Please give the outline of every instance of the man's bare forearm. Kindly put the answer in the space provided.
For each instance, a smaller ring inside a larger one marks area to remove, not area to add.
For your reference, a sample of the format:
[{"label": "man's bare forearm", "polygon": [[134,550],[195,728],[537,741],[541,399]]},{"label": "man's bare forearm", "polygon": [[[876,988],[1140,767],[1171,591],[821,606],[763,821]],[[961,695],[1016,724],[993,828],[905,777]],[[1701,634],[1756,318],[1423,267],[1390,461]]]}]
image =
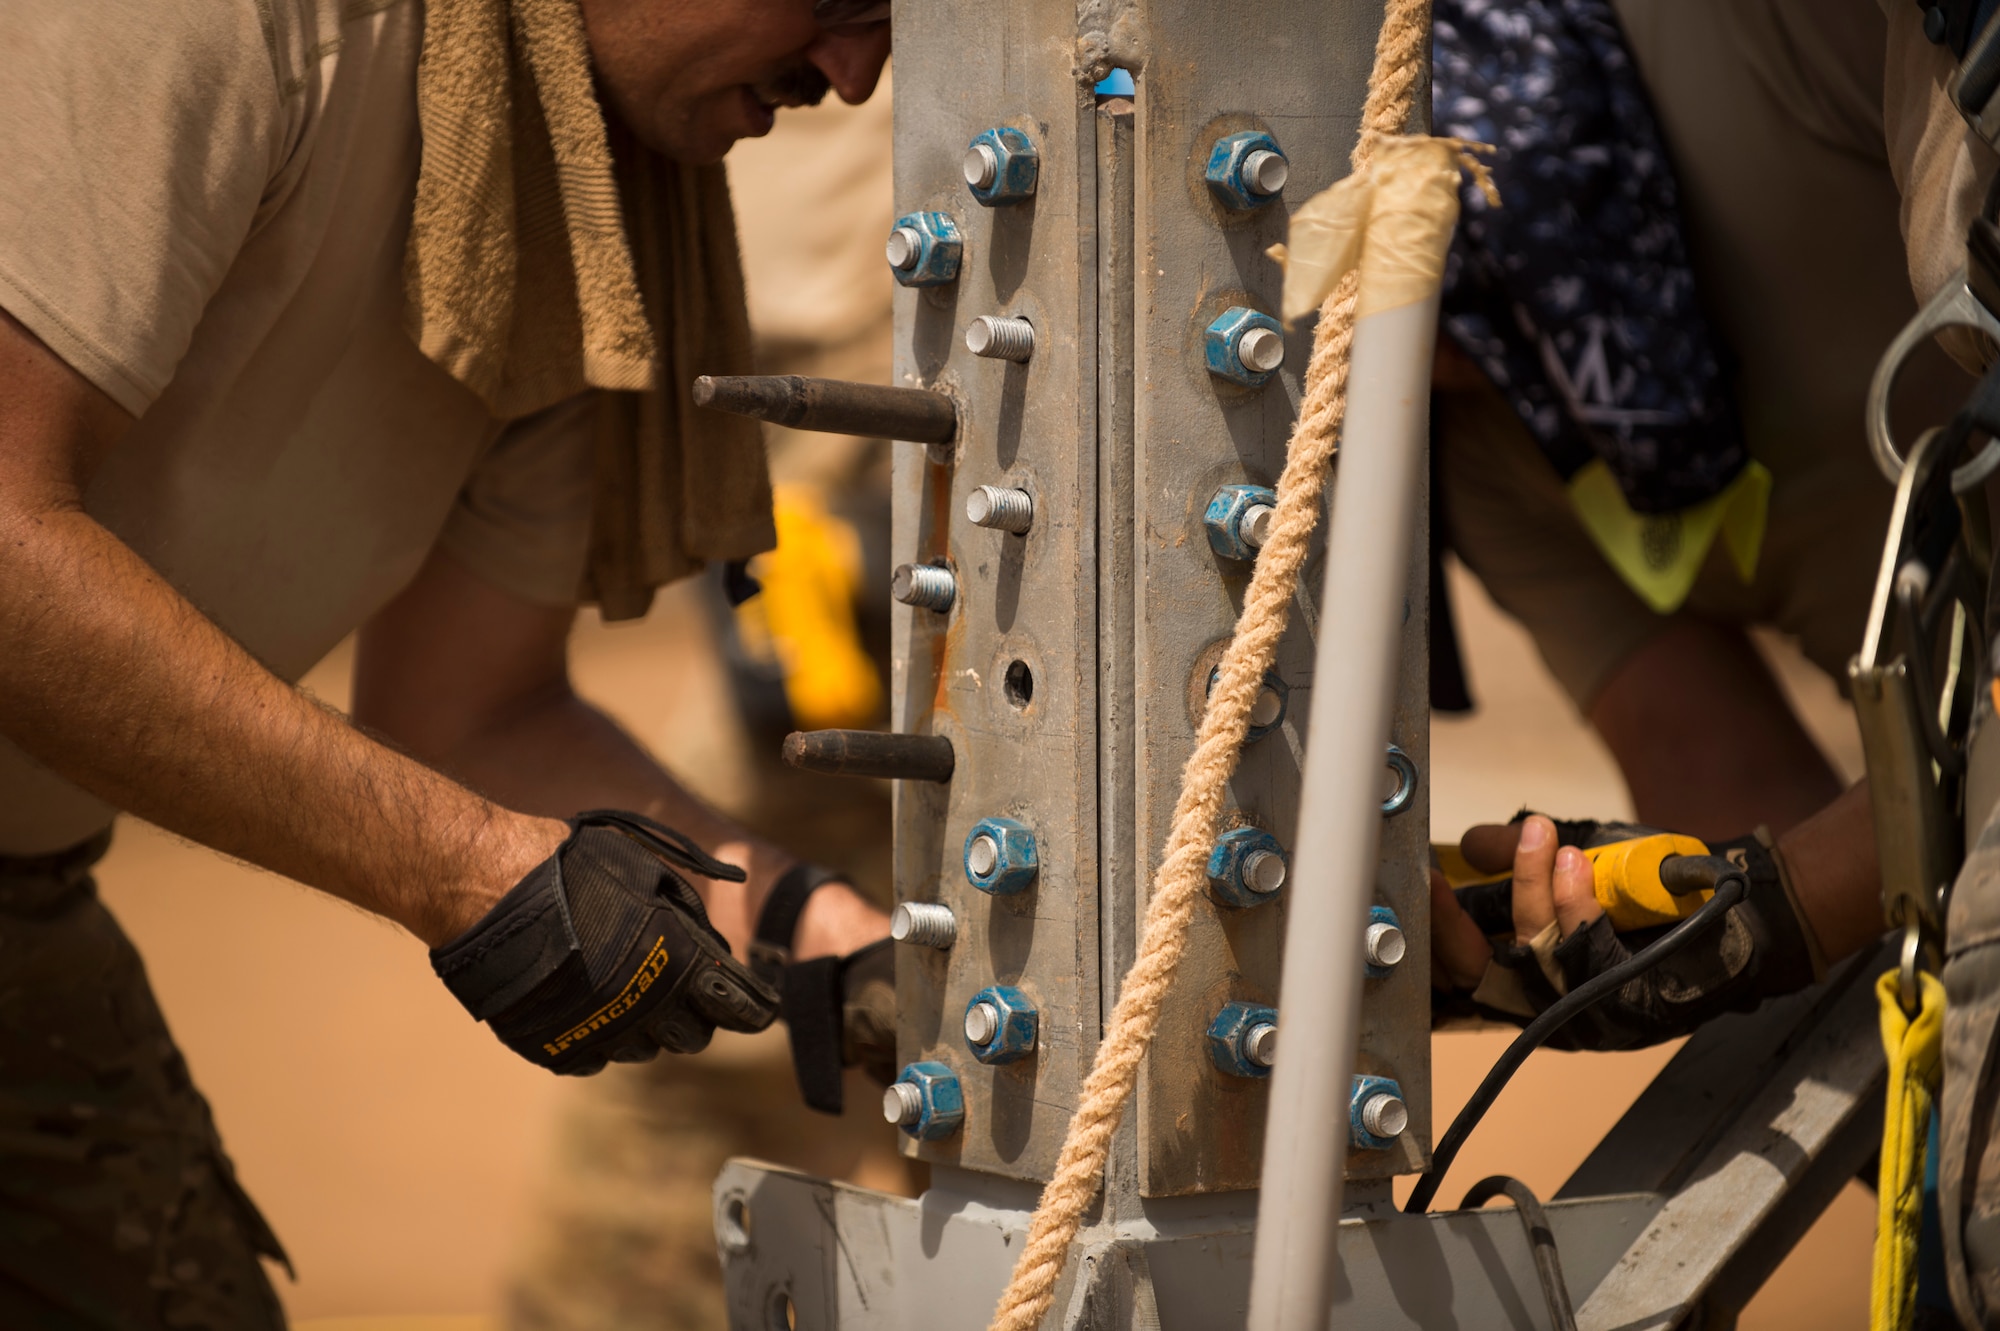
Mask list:
[{"label": "man's bare forearm", "polygon": [[390,916],[433,944],[459,931],[560,840],[561,826],[510,812],[371,740],[270,673],[182,597],[129,548],[74,504],[0,507],[0,723],[8,737],[68,780],[165,828]]},{"label": "man's bare forearm", "polygon": [[[747,870],[747,883],[699,882],[712,919],[740,956],[744,955],[760,908],[773,882],[796,862],[785,850],[750,834],[687,791],[626,732],[592,705],[565,691],[554,692],[467,739],[450,755],[435,755],[439,765],[512,808],[561,818],[592,806],[634,809],[688,834],[717,857]],[[832,885],[814,894],[794,941],[800,957],[850,951],[885,934],[886,922],[880,911],[850,890]]]},{"label": "man's bare forearm", "polygon": [[[574,608],[535,602],[499,588],[442,551],[434,553],[409,586],[374,617],[359,635],[354,692],[355,716],[410,753],[514,808],[560,818],[596,806],[638,810],[691,836],[710,853],[747,871],[746,884],[695,880],[714,922],[741,956],[772,883],[796,861],[780,848],[755,837],[692,795],[607,716],[574,695],[566,661]],[[848,888],[831,885],[811,894],[792,943],[800,958],[852,950],[885,934],[886,917]]]},{"label": "man's bare forearm", "polygon": [[1865,779],[1782,836],[1778,843],[1802,908],[1829,963],[1838,961],[1879,939],[1885,929],[1881,900],[1881,880],[1868,787]]}]

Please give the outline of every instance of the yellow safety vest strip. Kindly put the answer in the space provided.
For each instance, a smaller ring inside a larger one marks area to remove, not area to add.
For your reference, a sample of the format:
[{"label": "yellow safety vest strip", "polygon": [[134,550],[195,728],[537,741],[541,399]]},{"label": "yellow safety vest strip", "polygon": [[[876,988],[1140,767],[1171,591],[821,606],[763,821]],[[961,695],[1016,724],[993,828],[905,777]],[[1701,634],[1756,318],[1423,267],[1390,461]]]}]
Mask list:
[{"label": "yellow safety vest strip", "polygon": [[1569,480],[1570,499],[1585,530],[1623,580],[1657,613],[1670,614],[1685,602],[1717,535],[1721,535],[1737,575],[1746,585],[1754,578],[1766,529],[1772,478],[1767,469],[1753,459],[1724,491],[1690,508],[1667,514],[1640,514],[1630,508],[1606,464],[1600,458],[1584,466]]}]

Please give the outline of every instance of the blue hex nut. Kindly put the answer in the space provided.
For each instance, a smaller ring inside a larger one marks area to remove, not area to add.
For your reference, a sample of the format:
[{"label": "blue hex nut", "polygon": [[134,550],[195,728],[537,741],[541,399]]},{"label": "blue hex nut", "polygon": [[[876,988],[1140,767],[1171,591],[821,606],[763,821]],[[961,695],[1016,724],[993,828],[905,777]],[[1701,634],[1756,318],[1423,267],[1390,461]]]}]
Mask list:
[{"label": "blue hex nut", "polygon": [[1238,211],[1253,210],[1269,203],[1282,192],[1289,175],[1289,163],[1271,135],[1260,130],[1226,135],[1213,146],[1204,173],[1205,179],[1228,208]]},{"label": "blue hex nut", "polygon": [[925,287],[949,284],[957,278],[963,251],[962,233],[950,215],[942,212],[927,211],[903,215],[896,220],[885,248],[885,254],[896,282],[907,287]]},{"label": "blue hex nut", "polygon": [[1284,362],[1284,341],[1280,324],[1270,316],[1246,307],[1236,306],[1228,309],[1206,328],[1204,340],[1206,369],[1216,376],[1246,387],[1256,387],[1265,384]]},{"label": "blue hex nut", "polygon": [[1039,1018],[1038,1010],[1020,989],[1006,985],[994,985],[981,990],[968,1002],[964,1022],[964,1035],[974,1057],[983,1064],[1002,1064],[1019,1060],[1034,1052],[1037,1043]]},{"label": "blue hex nut", "polygon": [[1219,836],[1208,862],[1207,873],[1212,896],[1224,905],[1239,908],[1251,908],[1275,900],[1288,872],[1288,859],[1281,845],[1270,833],[1256,827],[1237,827]]},{"label": "blue hex nut", "polygon": [[[1245,738],[1245,744],[1260,740],[1277,730],[1282,724],[1288,709],[1289,686],[1274,669],[1265,673],[1262,688],[1252,706],[1249,725]],[[1207,690],[1211,695],[1219,675],[1219,665],[1212,669],[1208,681]]]},{"label": "blue hex nut", "polygon": [[1009,126],[984,130],[973,138],[963,159],[963,174],[969,190],[980,203],[989,206],[1008,205],[1028,199],[1035,194],[1039,165],[1039,156],[1028,135]]},{"label": "blue hex nut", "polygon": [[1355,1150],[1384,1150],[1391,1146],[1408,1126],[1408,1110],[1398,1083],[1391,1079],[1373,1075],[1358,1075],[1353,1078],[1350,1099],[1350,1143]]},{"label": "blue hex nut", "polygon": [[1407,950],[1407,941],[1396,913],[1388,906],[1376,905],[1371,908],[1364,936],[1364,974],[1371,979],[1384,979],[1403,959]]},{"label": "blue hex nut", "polygon": [[958,1131],[964,1120],[964,1103],[961,1085],[955,1073],[942,1062],[920,1061],[907,1065],[895,1082],[885,1089],[883,1100],[884,1118],[918,1140],[940,1140]]},{"label": "blue hex nut", "polygon": [[1203,522],[1210,546],[1218,556],[1235,560],[1254,560],[1263,543],[1276,505],[1276,493],[1271,487],[1243,484],[1222,486],[1211,499],[1204,513]]},{"label": "blue hex nut", "polygon": [[967,879],[974,887],[993,895],[1010,895],[1024,891],[1036,881],[1039,869],[1038,851],[1033,833],[1023,824],[1011,818],[993,817],[980,820],[968,833],[964,847],[964,867]]},{"label": "blue hex nut", "polygon": [[1207,1028],[1207,1037],[1211,1059],[1217,1068],[1226,1075],[1243,1078],[1267,1078],[1275,1058],[1277,1015],[1272,1007],[1238,1001],[1226,1004]]}]

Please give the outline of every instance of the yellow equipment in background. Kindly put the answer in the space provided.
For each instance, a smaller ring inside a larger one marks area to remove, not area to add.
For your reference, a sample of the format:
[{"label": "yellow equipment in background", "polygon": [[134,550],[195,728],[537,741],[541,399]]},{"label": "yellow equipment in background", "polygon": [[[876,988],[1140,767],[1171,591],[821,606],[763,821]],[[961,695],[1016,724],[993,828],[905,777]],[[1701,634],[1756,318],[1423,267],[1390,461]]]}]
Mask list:
[{"label": "yellow equipment in background", "polygon": [[748,572],[762,585],[762,592],[735,609],[736,625],[743,652],[754,661],[778,664],[795,726],[802,729],[863,727],[874,720],[882,699],[882,681],[861,640],[853,607],[863,579],[861,539],[851,524],[830,511],[817,487],[781,484],[774,493],[777,548],[751,561]]}]

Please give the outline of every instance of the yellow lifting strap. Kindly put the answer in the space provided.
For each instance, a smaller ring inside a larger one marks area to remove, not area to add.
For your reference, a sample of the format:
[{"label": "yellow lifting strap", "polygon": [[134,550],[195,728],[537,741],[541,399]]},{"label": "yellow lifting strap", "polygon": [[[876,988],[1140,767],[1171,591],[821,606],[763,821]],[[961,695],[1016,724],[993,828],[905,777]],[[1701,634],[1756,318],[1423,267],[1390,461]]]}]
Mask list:
[{"label": "yellow lifting strap", "polygon": [[1914,1018],[1903,1010],[1899,1000],[1899,972],[1893,968],[1877,979],[1876,990],[1888,1076],[1878,1187],[1878,1224],[1871,1279],[1871,1331],[1906,1331],[1913,1326],[1927,1146],[1932,1110],[1939,1084],[1945,993],[1936,976],[1918,972],[1920,1004]]}]

